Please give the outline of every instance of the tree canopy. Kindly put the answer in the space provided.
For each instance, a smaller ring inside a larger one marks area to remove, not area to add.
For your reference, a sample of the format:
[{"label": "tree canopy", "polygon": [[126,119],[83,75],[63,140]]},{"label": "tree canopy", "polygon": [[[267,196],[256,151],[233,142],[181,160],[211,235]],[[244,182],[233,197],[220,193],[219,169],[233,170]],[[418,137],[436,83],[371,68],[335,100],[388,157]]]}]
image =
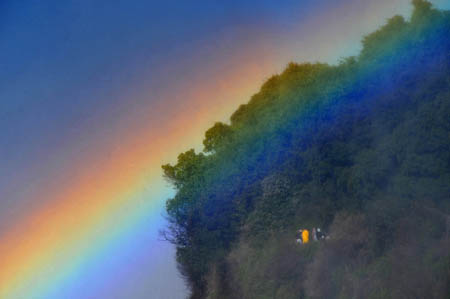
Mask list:
[{"label": "tree canopy", "polygon": [[[414,10],[409,22],[399,15],[389,19],[385,25],[362,39],[363,49],[358,56],[343,59],[338,65],[302,63],[290,63],[283,72],[268,79],[247,104],[242,105],[232,114],[229,125],[218,122],[205,133],[203,153],[192,150],[179,154],[176,165],[163,165],[164,176],[175,188],[177,194],[166,203],[170,227],[168,232],[177,249],[177,259],[181,271],[192,290],[191,298],[441,298],[450,292],[450,247],[445,235],[445,216],[430,217],[430,210],[439,210],[446,216],[450,211],[450,13],[433,9],[429,1],[413,0]],[[333,237],[330,241],[301,248],[293,246],[291,234],[297,227],[323,227]],[[419,280],[420,273],[426,273],[430,278]],[[401,278],[391,275],[393,270],[400,271]],[[410,254],[403,258],[402,252]]]}]

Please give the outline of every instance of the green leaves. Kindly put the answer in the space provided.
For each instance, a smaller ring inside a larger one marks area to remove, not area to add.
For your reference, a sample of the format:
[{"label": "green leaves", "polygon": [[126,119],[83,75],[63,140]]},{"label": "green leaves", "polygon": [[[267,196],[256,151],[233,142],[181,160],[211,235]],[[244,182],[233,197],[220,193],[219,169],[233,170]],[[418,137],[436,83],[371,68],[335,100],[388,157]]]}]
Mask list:
[{"label": "green leaves", "polygon": [[217,121],[214,126],[207,130],[205,134],[205,139],[203,140],[204,148],[204,152],[210,153],[215,152],[222,146],[226,146],[232,137],[232,130],[230,126]]},{"label": "green leaves", "polygon": [[193,148],[191,150],[181,153],[178,157],[177,164],[173,166],[169,164],[162,165],[162,168],[164,172],[164,176],[167,180],[173,184],[175,188],[179,189],[191,181],[199,178],[203,174],[204,166],[206,159],[204,153],[196,154]]}]

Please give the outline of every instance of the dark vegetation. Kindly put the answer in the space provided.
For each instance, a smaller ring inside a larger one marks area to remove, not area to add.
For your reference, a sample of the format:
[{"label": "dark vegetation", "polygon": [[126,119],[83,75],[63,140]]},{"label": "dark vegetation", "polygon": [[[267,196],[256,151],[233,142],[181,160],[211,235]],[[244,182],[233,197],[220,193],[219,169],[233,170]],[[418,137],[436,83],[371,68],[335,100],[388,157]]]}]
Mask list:
[{"label": "dark vegetation", "polygon": [[[450,12],[434,10],[427,1],[413,0],[414,12],[409,21],[397,16],[389,19],[386,25],[363,39],[363,49],[359,56],[345,59],[337,66],[317,63],[289,64],[284,72],[267,80],[258,93],[232,115],[230,124],[217,123],[205,133],[204,152],[196,153],[192,150],[180,154],[176,165],[163,165],[165,176],[177,190],[175,197],[167,201],[167,210],[170,226],[166,235],[177,247],[177,259],[182,273],[191,288],[191,298],[450,298],[450,58]],[[295,229],[322,226],[329,234],[331,239],[299,246],[295,244]]]}]

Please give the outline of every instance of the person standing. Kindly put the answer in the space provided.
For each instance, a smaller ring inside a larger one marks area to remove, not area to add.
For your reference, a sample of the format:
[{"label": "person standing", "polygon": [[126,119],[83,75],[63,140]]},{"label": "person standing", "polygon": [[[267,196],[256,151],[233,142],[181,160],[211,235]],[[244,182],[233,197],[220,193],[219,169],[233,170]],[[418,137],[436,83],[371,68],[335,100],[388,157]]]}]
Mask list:
[{"label": "person standing", "polygon": [[302,232],[302,240],[304,244],[308,243],[309,241],[309,231],[306,229],[305,228]]},{"label": "person standing", "polygon": [[325,238],[325,234],[322,232],[320,228],[317,228],[316,231],[317,236],[318,240],[326,239]]},{"label": "person standing", "polygon": [[302,231],[300,228],[297,232],[297,234],[296,243],[301,244],[302,244]]},{"label": "person standing", "polygon": [[317,236],[317,232],[315,227],[313,227],[312,230],[311,234],[312,232],[312,237],[313,241],[317,241],[318,240]]}]

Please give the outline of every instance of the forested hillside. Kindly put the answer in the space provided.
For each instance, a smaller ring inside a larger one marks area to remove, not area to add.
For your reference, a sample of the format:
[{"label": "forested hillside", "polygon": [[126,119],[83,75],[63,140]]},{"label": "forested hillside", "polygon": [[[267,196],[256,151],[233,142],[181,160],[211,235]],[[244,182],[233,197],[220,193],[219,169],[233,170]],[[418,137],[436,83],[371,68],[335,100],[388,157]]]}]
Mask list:
[{"label": "forested hillside", "polygon": [[[400,16],[393,17],[380,29],[362,39],[363,48],[358,56],[343,59],[338,65],[314,63],[290,63],[283,72],[268,79],[248,103],[239,107],[231,116],[229,124],[217,123],[205,133],[203,153],[196,153],[192,150],[180,154],[176,165],[163,165],[164,175],[176,189],[176,196],[167,201],[167,212],[170,225],[165,235],[177,246],[177,259],[182,273],[192,290],[191,298],[449,298],[450,288],[450,12],[435,10],[428,1],[413,0],[414,12],[408,21]],[[330,239],[301,245],[295,243],[295,230],[320,226],[328,233]]]}]

